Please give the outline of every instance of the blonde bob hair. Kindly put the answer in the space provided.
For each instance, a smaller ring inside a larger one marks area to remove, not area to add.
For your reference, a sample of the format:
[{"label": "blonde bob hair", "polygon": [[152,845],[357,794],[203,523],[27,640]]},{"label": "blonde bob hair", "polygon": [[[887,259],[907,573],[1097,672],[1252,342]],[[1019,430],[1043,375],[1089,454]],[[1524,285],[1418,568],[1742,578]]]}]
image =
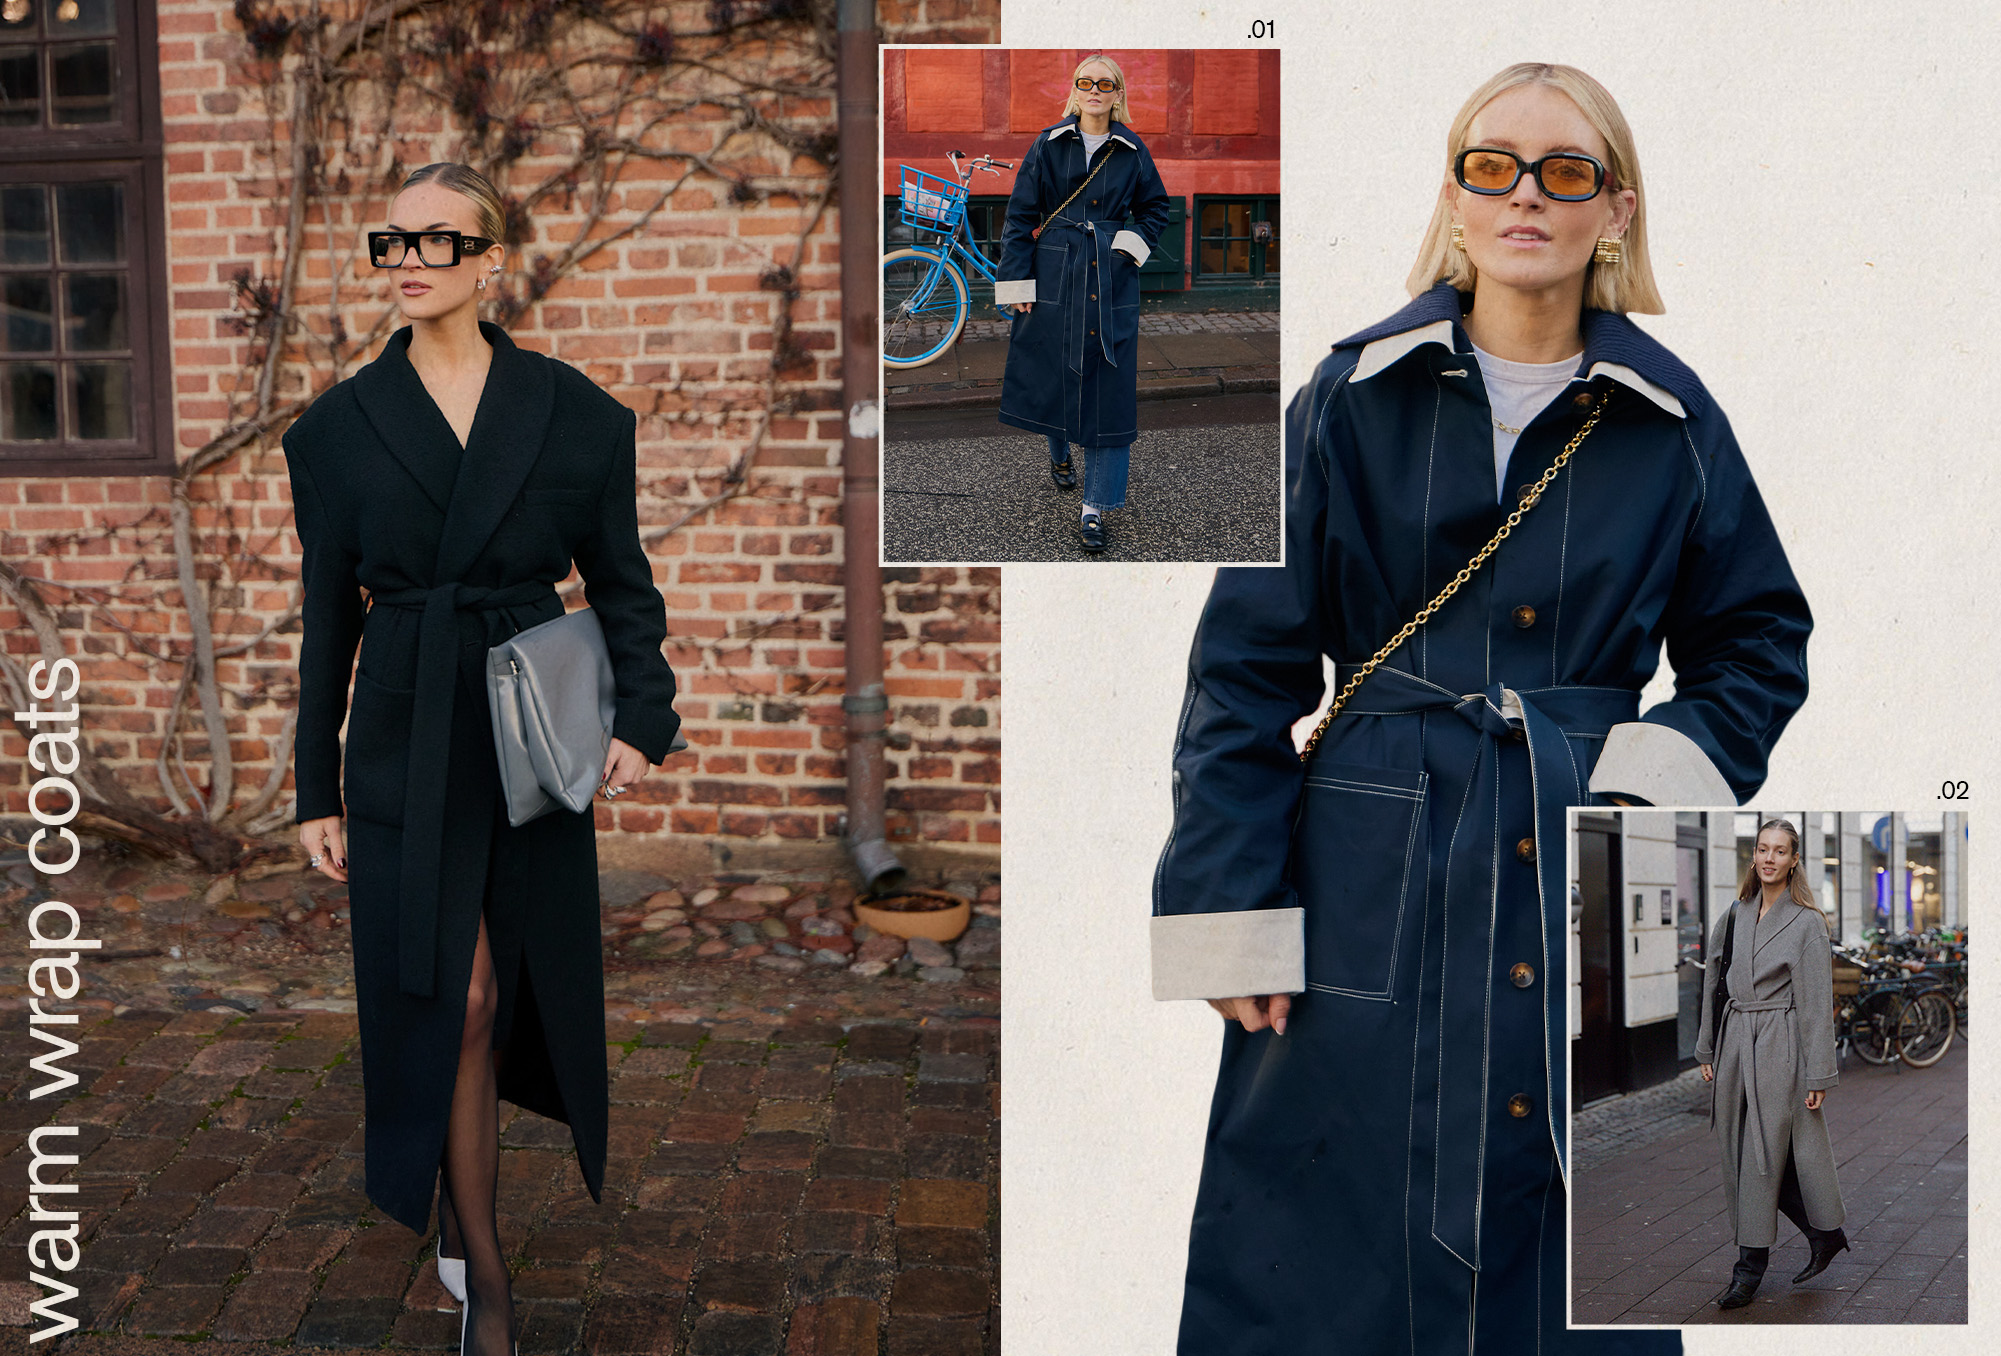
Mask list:
[{"label": "blonde bob hair", "polygon": [[1068,96],[1061,116],[1068,117],[1074,114],[1081,115],[1081,92],[1075,88],[1075,80],[1081,76],[1086,67],[1093,64],[1101,64],[1109,68],[1120,86],[1109,113],[1110,118],[1122,122],[1129,121],[1127,80],[1121,67],[1110,57],[1099,52],[1086,58],[1073,70]]},{"label": "blonde bob hair", "polygon": [[1646,235],[1646,198],[1631,130],[1611,94],[1593,78],[1575,67],[1549,63],[1518,63],[1504,69],[1476,89],[1456,115],[1449,130],[1444,181],[1407,285],[1410,296],[1419,296],[1442,279],[1464,293],[1475,289],[1476,271],[1467,255],[1451,246],[1453,163],[1467,146],[1471,122],[1499,94],[1522,85],[1550,85],[1571,99],[1604,141],[1609,151],[1605,191],[1632,188],[1636,200],[1631,220],[1621,239],[1621,257],[1618,264],[1588,263],[1584,306],[1612,312],[1663,313],[1665,309],[1652,273]]},{"label": "blonde bob hair", "polygon": [[481,234],[498,243],[505,245],[507,212],[503,199],[489,179],[471,166],[455,162],[434,162],[412,170],[403,182],[399,191],[421,183],[432,182],[468,198],[474,205]]}]

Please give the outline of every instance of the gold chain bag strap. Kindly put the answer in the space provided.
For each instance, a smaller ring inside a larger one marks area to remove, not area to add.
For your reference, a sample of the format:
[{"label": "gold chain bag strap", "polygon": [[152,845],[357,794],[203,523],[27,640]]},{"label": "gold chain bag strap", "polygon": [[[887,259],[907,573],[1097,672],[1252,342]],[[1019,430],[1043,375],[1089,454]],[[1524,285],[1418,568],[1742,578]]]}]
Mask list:
[{"label": "gold chain bag strap", "polygon": [[1043,223],[1031,232],[1031,238],[1036,240],[1049,223],[1075,200],[1110,159],[1111,155],[1105,155],[1092,169],[1086,178],[1070,196],[1044,219]]},{"label": "gold chain bag strap", "polygon": [[1524,516],[1535,504],[1598,422],[1610,400],[1610,389],[1602,393],[1595,408],[1575,435],[1501,525],[1493,537],[1421,611],[1398,631],[1339,691],[1327,713],[1309,737],[1300,754],[1301,763],[1308,761],[1319,741],[1355,691],[1395,649],[1411,635],[1481,567]]}]

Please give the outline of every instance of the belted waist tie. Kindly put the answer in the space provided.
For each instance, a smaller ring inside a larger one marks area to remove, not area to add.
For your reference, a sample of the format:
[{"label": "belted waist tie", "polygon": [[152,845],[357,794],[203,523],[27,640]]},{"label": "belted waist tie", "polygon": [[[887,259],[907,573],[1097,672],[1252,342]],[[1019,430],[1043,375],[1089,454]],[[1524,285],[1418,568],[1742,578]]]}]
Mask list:
[{"label": "belted waist tie", "polygon": [[[1746,1053],[1743,1080],[1747,1110],[1756,1143],[1756,1155],[1760,1176],[1770,1176],[1770,1161],[1765,1139],[1756,1066],[1756,1038],[1754,1032]],[[1730,1019],[1728,1013],[1790,1012],[1796,1009],[1792,998],[1747,1001],[1731,997],[1726,1004],[1722,1030],[1727,1031]],[[1714,1119],[1715,1086],[1712,1082],[1712,1124]],[[1797,1048],[1796,1038],[1792,1043]]]},{"label": "belted waist tie", "polygon": [[1086,328],[1094,328],[1105,363],[1117,367],[1108,320],[1109,272],[1111,268],[1111,241],[1122,227],[1123,218],[1077,219],[1059,215],[1049,221],[1044,231],[1067,227],[1084,236],[1085,249],[1097,263],[1099,279],[1088,278],[1089,264],[1081,261],[1076,268],[1067,268],[1063,294],[1069,296],[1075,288],[1077,305],[1072,308],[1064,332],[1064,361],[1069,370],[1081,374],[1088,337]]},{"label": "belted waist tie", "polygon": [[[1464,695],[1396,668],[1380,667],[1352,694],[1342,716],[1410,716],[1451,711],[1480,732],[1459,814],[1458,839],[1447,861],[1438,1036],[1440,1055],[1433,1235],[1476,1270],[1488,1102],[1486,1052],[1491,1039],[1489,1001],[1493,975],[1499,787],[1498,742],[1520,725],[1527,738],[1533,799],[1534,865],[1543,938],[1542,975],[1559,974],[1567,952],[1569,919],[1564,878],[1567,808],[1590,803],[1585,768],[1569,747],[1569,734],[1598,735],[1637,716],[1639,693],[1634,689],[1577,685],[1510,689],[1497,683]],[[1568,990],[1561,984],[1545,984],[1543,993],[1547,1124],[1567,1187],[1567,1127],[1564,1079]],[[1333,679],[1337,692],[1361,667],[1342,663]]]},{"label": "belted waist tie", "polygon": [[457,612],[527,605],[556,595],[552,583],[531,580],[497,589],[454,582],[433,586],[372,593],[369,605],[420,609],[415,688],[407,766],[399,884],[399,991],[418,997],[434,997],[446,783],[457,672]]}]

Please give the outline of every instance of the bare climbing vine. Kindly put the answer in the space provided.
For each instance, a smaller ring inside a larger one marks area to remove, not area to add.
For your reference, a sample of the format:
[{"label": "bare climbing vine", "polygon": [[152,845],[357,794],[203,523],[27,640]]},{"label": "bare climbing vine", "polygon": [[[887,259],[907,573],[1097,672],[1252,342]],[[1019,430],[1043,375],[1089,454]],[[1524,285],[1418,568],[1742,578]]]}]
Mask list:
[{"label": "bare climbing vine", "polygon": [[[797,231],[776,237],[758,286],[772,295],[769,360],[758,380],[668,383],[656,392],[655,418],[700,425],[741,448],[723,467],[688,472],[681,513],[643,538],[650,545],[747,492],[773,417],[793,411],[818,368],[792,331],[800,268],[834,194],[834,0],[723,0],[665,5],[634,0],[234,0],[245,66],[264,104],[268,174],[247,174],[238,187],[273,207],[269,250],[233,271],[228,326],[247,342],[222,428],[178,463],[165,502],[98,514],[91,530],[9,541],[0,584],[44,660],[85,653],[177,679],[152,764],[163,816],[120,781],[88,743],[75,778],[87,797],[78,826],[219,871],[286,868],[252,840],[292,818],[278,791],[291,757],[297,679],[266,642],[299,621],[295,572],[272,561],[284,530],[256,517],[257,494],[229,493],[245,449],[261,450],[316,397],[363,362],[400,318],[394,302],[370,294],[359,242],[411,168],[431,160],[460,160],[481,170],[504,193],[506,266],[487,313],[502,328],[519,323],[609,246],[642,237],[686,193],[711,213],[797,209]],[[239,790],[229,724],[275,705],[286,712],[261,786]],[[27,564],[103,553],[117,540],[135,561],[116,583],[83,584]],[[0,678],[19,711],[27,706],[27,667],[16,648],[0,654]],[[537,220],[560,221],[560,239],[536,242]],[[267,594],[281,585],[293,601],[274,615]],[[241,671],[241,682],[220,681],[224,662]]]}]

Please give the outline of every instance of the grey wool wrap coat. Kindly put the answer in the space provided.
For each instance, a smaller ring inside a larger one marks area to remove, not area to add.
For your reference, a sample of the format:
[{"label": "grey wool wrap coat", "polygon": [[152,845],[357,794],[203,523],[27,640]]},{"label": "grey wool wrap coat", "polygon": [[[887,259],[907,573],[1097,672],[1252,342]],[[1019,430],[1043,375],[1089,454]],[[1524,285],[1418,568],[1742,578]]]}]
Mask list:
[{"label": "grey wool wrap coat", "polygon": [[[1746,1247],[1770,1247],[1776,1240],[1777,1199],[1788,1153],[1793,1157],[1808,1221],[1817,1229],[1837,1229],[1846,1218],[1823,1109],[1808,1111],[1803,1102],[1808,1091],[1832,1089],[1838,1081],[1832,999],[1832,960],[1826,926],[1819,912],[1785,896],[1760,919],[1756,900],[1738,900],[1713,929],[1710,956],[1719,956],[1730,917],[1737,918],[1725,993],[1718,994],[1714,962],[1705,971],[1697,1061],[1714,1065],[1711,1116],[1721,1142],[1725,1195],[1737,1244]],[[1712,1045],[1712,1021],[1719,1003],[1725,1004],[1720,1038]]]},{"label": "grey wool wrap coat", "polygon": [[583,1180],[597,1200],[606,1164],[608,1097],[594,815],[558,809],[511,828],[502,798],[484,672],[487,649],[566,610],[554,587],[576,566],[613,660],[617,703],[613,734],[659,763],[678,729],[673,675],[663,654],[666,609],[637,536],[635,414],[564,363],[516,346],[498,326],[479,325],[494,352],[469,437],[464,448],[408,359],[409,327],[392,334],[380,356],[318,398],[283,436],[302,554],[303,614],[295,769],[298,822],[344,813],[353,954],[363,1059],[366,1193],[385,1213],[421,1234],[429,1221],[454,1084],[479,920],[484,914],[498,993],[495,1033],[500,1097],[570,1125]]}]

